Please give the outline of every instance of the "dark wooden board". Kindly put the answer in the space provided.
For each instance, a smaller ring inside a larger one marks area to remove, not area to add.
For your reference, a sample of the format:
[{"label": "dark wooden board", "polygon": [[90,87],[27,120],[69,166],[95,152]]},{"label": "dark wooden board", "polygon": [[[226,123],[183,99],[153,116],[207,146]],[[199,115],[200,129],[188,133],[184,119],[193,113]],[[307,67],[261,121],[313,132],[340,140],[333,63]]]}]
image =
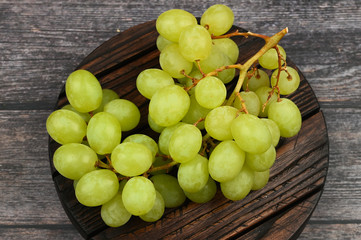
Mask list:
[{"label": "dark wooden board", "polygon": [[[278,149],[276,164],[272,167],[270,181],[264,189],[253,192],[243,200],[235,202],[227,200],[218,192],[216,196],[211,202],[204,204],[197,204],[188,202],[180,208],[172,209],[167,209],[164,217],[156,223],[146,223],[134,217],[124,227],[116,228],[107,228],[99,216],[99,208],[87,208],[78,203],[74,195],[71,181],[64,178],[56,172],[52,165],[52,174],[56,188],[63,206],[70,219],[79,231],[85,238],[104,239],[129,239],[133,238],[152,239],[162,238],[173,239],[183,239],[187,238],[202,239],[208,238],[217,239],[242,238],[247,239],[261,238],[274,239],[293,239],[299,235],[314,209],[321,195],[327,174],[328,162],[328,137],[325,122],[317,100],[309,84],[301,73],[301,84],[297,92],[289,96],[300,108],[303,119],[302,129],[297,136],[284,140]],[[147,112],[147,100],[138,93],[135,87],[136,76],[144,69],[154,67],[159,67],[158,60],[159,53],[155,45],[155,40],[157,36],[154,25],[154,20],[131,28],[115,36],[100,46],[84,59],[77,68],[87,69],[96,75],[104,88],[112,88],[123,98],[131,100],[139,106],[143,117],[137,129],[127,134],[135,132],[149,132],[145,116]],[[241,52],[239,61],[242,62],[257,51],[263,44],[263,39],[251,38],[235,38]],[[58,146],[51,139],[49,145],[49,159],[52,164],[52,154]],[[60,107],[66,103],[64,92],[60,96],[56,107]],[[295,64],[288,60],[289,65],[297,68]]]}]

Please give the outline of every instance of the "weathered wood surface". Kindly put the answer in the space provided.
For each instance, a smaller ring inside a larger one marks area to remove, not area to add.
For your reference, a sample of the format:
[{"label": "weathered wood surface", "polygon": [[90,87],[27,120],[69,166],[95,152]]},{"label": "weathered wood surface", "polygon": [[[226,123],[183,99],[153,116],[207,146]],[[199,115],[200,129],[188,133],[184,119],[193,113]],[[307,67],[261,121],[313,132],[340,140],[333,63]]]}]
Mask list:
[{"label": "weathered wood surface", "polygon": [[[183,8],[200,17],[202,11],[215,2],[201,1],[159,1],[155,2],[141,1],[103,1],[99,2],[71,1],[64,2],[28,0],[24,1],[0,1],[0,133],[1,137],[0,152],[1,167],[0,174],[0,239],[80,239],[80,235],[70,222],[61,205],[52,180],[49,167],[45,126],[45,120],[55,105],[57,96],[68,74],[94,49],[106,40],[129,27],[154,19],[163,11],[172,8]],[[360,117],[361,91],[360,42],[361,14],[359,1],[261,1],[223,1],[234,10],[236,16],[235,24],[252,31],[271,35],[288,25],[290,32],[282,41],[287,53],[304,74],[314,90],[326,119],[330,143],[330,154],[328,174],[323,194],[311,218],[299,239],[359,239],[361,226],[361,183],[360,179],[361,159],[361,126]]]}]

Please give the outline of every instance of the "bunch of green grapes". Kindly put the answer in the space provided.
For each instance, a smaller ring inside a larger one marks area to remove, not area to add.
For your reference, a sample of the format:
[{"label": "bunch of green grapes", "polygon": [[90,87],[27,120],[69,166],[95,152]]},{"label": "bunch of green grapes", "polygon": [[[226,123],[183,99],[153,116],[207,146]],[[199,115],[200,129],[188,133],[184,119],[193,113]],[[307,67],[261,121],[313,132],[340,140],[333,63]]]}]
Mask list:
[{"label": "bunch of green grapes", "polygon": [[[286,66],[286,53],[280,45],[271,47],[258,58],[259,67],[250,67],[245,79],[239,78],[238,83],[243,84],[243,91],[235,93],[233,102],[227,94],[226,85],[235,78],[239,51],[237,44],[227,35],[233,24],[234,14],[226,5],[218,4],[206,9],[199,22],[191,13],[178,9],[169,10],[161,14],[156,21],[156,28],[159,34],[156,44],[160,52],[159,60],[161,69],[146,69],[137,76],[136,85],[140,94],[149,100],[149,113],[147,117],[150,128],[159,134],[158,142],[144,134],[133,134],[122,140],[122,132],[132,130],[138,125],[141,116],[138,107],[129,100],[122,99],[111,89],[102,89],[95,75],[85,70],[78,70],[70,74],[66,82],[65,90],[69,104],[51,113],[47,120],[46,125],[49,136],[61,145],[55,152],[53,158],[55,168],[61,175],[74,181],[75,195],[80,203],[88,207],[101,206],[101,217],[108,226],[118,227],[127,223],[132,216],[137,216],[145,221],[154,222],[161,218],[166,208],[180,207],[187,199],[199,203],[211,201],[216,194],[218,186],[225,197],[234,201],[242,199],[251,191],[263,188],[269,180],[270,170],[276,159],[276,148],[281,137],[291,137],[297,135],[301,127],[301,115],[299,109],[292,101],[280,95],[287,95],[297,90],[300,80],[296,69]],[[270,69],[274,72],[269,76],[264,69]]]}]

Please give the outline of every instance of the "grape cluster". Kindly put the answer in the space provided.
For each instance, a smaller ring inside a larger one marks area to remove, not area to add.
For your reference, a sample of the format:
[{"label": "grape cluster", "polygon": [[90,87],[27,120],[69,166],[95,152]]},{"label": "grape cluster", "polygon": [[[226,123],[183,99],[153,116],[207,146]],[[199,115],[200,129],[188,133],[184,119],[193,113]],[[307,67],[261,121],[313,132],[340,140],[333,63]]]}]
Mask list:
[{"label": "grape cluster", "polygon": [[[270,169],[276,160],[276,148],[281,137],[291,137],[297,135],[301,127],[301,115],[297,106],[290,100],[280,95],[287,95],[297,90],[300,80],[297,70],[286,65],[286,52],[278,45],[279,37],[275,40],[265,36],[266,44],[248,65],[237,63],[239,52],[238,46],[230,37],[252,35],[252,33],[226,33],[232,28],[234,17],[232,10],[224,5],[218,4],[206,9],[199,22],[193,15],[186,11],[178,9],[169,10],[161,14],[156,21],[156,28],[159,34],[156,44],[160,52],[159,61],[161,69],[146,69],[137,76],[136,85],[140,94],[149,100],[148,122],[151,129],[160,134],[157,142],[147,135],[137,133],[122,139],[122,132],[134,129],[139,123],[141,115],[137,106],[129,100],[121,99],[112,89],[103,89],[94,75],[86,70],[78,70],[70,74],[66,82],[65,90],[69,104],[51,113],[46,122],[47,130],[52,139],[62,145],[54,152],[53,160],[56,170],[65,177],[74,180],[75,196],[80,203],[88,207],[101,206],[101,217],[108,226],[115,227],[124,225],[133,215],[151,223],[161,218],[166,208],[181,206],[187,198],[200,204],[213,200],[218,186],[225,197],[234,201],[242,199],[251,191],[261,189],[268,183]],[[236,77],[237,69],[239,78],[232,94],[227,94],[226,85]]]}]

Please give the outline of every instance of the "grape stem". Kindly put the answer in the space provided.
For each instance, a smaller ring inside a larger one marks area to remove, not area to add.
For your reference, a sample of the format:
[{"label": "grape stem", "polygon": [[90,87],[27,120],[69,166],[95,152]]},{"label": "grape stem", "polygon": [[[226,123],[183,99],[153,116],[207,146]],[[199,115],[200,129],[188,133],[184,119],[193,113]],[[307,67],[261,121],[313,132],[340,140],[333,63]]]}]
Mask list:
[{"label": "grape stem", "polygon": [[241,96],[239,91],[238,93],[237,91],[236,96],[239,98],[242,108],[238,111],[242,112],[242,111],[246,113],[247,114],[249,113],[246,107],[245,102]]},{"label": "grape stem", "polygon": [[152,166],[146,173],[150,173],[162,170],[167,170],[173,166],[177,165],[179,163],[175,161],[172,161],[172,162],[165,164],[161,166],[156,167]]}]

